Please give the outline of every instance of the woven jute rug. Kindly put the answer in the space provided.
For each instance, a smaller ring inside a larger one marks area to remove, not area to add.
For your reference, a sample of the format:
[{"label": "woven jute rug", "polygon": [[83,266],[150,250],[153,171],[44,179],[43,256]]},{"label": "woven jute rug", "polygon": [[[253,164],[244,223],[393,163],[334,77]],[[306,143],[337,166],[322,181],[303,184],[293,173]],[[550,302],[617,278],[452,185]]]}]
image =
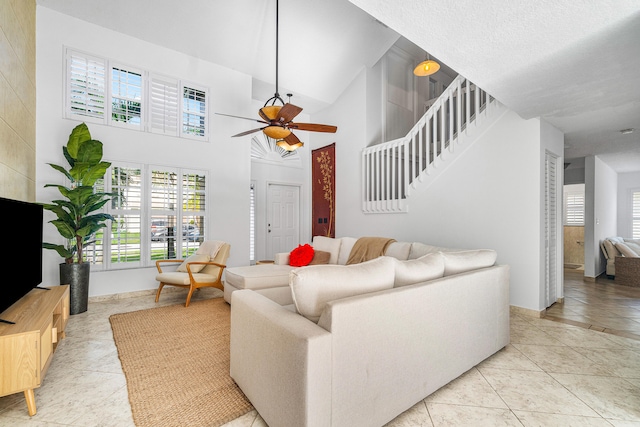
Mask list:
[{"label": "woven jute rug", "polygon": [[221,297],[209,300],[193,301],[187,309],[183,304],[113,315],[110,318],[114,338],[125,376],[134,421],[137,427],[178,426],[219,426],[240,416],[253,409],[250,403],[229,375],[230,307]]}]

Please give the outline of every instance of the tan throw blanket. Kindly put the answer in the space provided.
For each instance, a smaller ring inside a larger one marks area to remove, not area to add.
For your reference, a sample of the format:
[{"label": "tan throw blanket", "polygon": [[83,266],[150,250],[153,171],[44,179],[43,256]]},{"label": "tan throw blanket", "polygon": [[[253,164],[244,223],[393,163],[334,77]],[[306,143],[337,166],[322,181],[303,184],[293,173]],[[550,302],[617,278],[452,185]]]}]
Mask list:
[{"label": "tan throw blanket", "polygon": [[347,265],[360,263],[366,261],[382,256],[383,256],[389,244],[396,241],[395,239],[376,237],[362,237],[357,240],[352,249],[348,258]]}]

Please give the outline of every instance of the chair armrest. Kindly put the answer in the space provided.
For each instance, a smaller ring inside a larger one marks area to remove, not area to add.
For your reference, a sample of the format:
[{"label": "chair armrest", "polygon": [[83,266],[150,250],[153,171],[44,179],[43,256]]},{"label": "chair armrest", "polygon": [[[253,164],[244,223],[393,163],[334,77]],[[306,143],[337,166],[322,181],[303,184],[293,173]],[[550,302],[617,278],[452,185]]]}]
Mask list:
[{"label": "chair armrest", "polygon": [[191,262],[187,263],[186,267],[192,283],[196,283],[198,282],[194,279],[193,274],[191,271],[191,265],[197,264],[204,265],[213,265],[219,267],[218,276],[216,280],[216,281],[220,281],[223,271],[226,267],[226,265],[225,265],[210,261],[208,262],[193,261],[195,262]]},{"label": "chair armrest", "polygon": [[274,257],[274,264],[279,265],[289,265],[289,253],[276,253]]},{"label": "chair armrest", "polygon": [[181,259],[180,260],[176,259],[167,259],[165,260],[157,260],[156,262],[156,266],[160,274],[161,272],[162,274],[161,264],[166,263],[181,263],[185,261]]}]

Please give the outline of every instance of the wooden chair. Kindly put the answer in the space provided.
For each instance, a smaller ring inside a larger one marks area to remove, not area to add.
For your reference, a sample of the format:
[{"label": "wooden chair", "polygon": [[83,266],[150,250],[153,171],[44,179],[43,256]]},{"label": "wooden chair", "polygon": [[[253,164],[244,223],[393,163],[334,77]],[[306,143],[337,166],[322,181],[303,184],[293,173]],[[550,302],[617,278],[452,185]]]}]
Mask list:
[{"label": "wooden chair", "polygon": [[[177,271],[163,272],[162,265],[180,263],[180,264],[186,261],[173,259],[155,261],[158,273],[155,279],[159,281],[159,285],[156,295],[155,302],[158,302],[161,291],[165,285],[176,286],[190,289],[184,307],[188,307],[194,291],[202,287],[214,287],[223,290],[223,283],[221,279],[230,250],[230,245],[224,242],[204,241],[200,248],[208,246],[215,247],[219,246],[214,258],[207,261],[200,261],[196,260],[192,261],[187,260],[186,267],[186,272]],[[198,265],[204,265],[203,269],[198,272]],[[189,258],[198,259],[197,255]]]}]

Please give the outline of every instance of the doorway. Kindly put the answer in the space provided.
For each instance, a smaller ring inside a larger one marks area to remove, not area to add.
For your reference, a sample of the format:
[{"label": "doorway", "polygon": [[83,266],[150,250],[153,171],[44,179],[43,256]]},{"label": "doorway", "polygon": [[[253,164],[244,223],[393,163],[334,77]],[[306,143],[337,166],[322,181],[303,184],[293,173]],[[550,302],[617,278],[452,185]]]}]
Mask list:
[{"label": "doorway", "polygon": [[563,194],[564,202],[564,224],[563,228],[564,238],[564,254],[563,258],[564,268],[584,272],[584,230],[585,208],[585,184],[570,184],[564,186]]},{"label": "doorway", "polygon": [[266,253],[267,259],[274,259],[275,253],[289,252],[296,247],[300,240],[300,187],[296,185],[268,184],[267,199],[267,220]]}]

